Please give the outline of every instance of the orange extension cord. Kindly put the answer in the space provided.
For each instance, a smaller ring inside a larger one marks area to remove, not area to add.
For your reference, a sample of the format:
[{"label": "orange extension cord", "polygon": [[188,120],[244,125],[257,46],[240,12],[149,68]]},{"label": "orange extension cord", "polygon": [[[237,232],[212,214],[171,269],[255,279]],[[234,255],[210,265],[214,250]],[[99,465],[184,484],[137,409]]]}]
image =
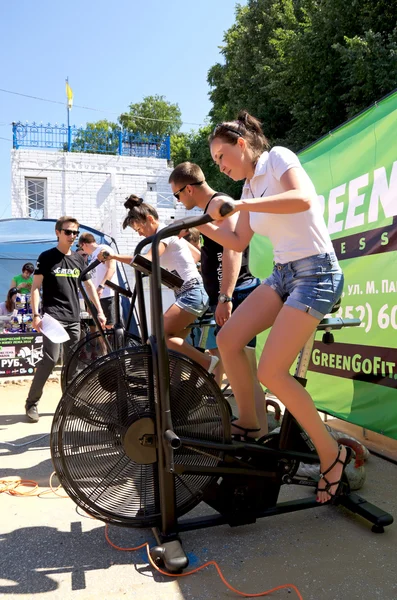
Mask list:
[{"label": "orange extension cord", "polygon": [[[150,555],[149,546],[148,541],[136,547],[124,548],[115,545],[110,539],[108,533],[108,523],[105,526],[105,538],[110,546],[119,551],[136,551],[144,547],[146,548],[148,559],[151,566],[158,572],[165,576],[174,578],[189,576],[209,566],[214,566],[221,580],[227,588],[240,596],[247,597],[259,597],[266,596],[281,589],[291,589],[295,591],[300,600],[304,600],[296,586],[292,584],[284,584],[263,592],[257,593],[246,593],[238,590],[228,583],[223,575],[219,566],[216,561],[211,560],[196,568],[190,571],[179,574],[172,574],[162,570],[155,563]],[[0,479],[0,493],[7,493],[14,496],[34,496],[41,497],[47,494],[53,493],[60,498],[70,498],[66,495],[61,495],[57,493],[62,486],[53,487],[52,482],[55,472],[50,475],[49,484],[50,489],[37,493],[38,483],[32,480],[14,479]],[[33,488],[27,491],[20,490],[17,488]]]}]

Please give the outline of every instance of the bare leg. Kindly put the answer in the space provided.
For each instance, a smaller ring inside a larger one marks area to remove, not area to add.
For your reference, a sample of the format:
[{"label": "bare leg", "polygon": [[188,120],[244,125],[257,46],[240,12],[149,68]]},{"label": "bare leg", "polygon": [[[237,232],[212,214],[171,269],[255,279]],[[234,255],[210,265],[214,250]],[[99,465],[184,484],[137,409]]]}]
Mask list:
[{"label": "bare leg", "polygon": [[217,335],[218,345],[228,380],[232,388],[239,412],[239,418],[235,423],[247,428],[260,429],[262,425],[258,418],[255,406],[254,392],[255,386],[255,378],[245,350],[246,345],[253,337],[271,326],[282,308],[283,304],[277,293],[270,287],[266,285],[261,285],[247,297],[241,305],[235,310],[230,318]]},{"label": "bare leg", "polygon": [[268,428],[266,408],[266,399],[265,394],[258,380],[257,373],[256,348],[246,347],[245,352],[251,367],[253,382],[254,380],[254,392],[255,406],[260,428],[260,432],[256,433],[257,437],[260,437],[268,433]]},{"label": "bare leg", "polygon": [[166,342],[168,348],[176,351],[187,356],[199,364],[205,369],[209,368],[211,359],[209,355],[201,352],[185,341],[187,333],[186,327],[195,321],[196,316],[182,309],[174,303],[166,312],[164,316],[164,326]]},{"label": "bare leg", "polygon": [[[326,470],[336,458],[338,450],[337,444],[327,431],[308,392],[290,375],[289,370],[300,350],[316,328],[319,321],[312,316],[297,309],[288,306],[284,306],[276,319],[267,339],[258,367],[258,377],[261,382],[268,387],[287,408],[309,435],[315,445],[320,459],[321,471]],[[338,462],[326,477],[331,482],[338,481],[342,473],[342,465]],[[330,500],[329,494],[320,490],[325,488],[325,483],[320,481],[317,496],[318,502],[322,503]],[[346,457],[346,449],[342,448],[341,457],[342,462]],[[330,488],[331,493],[335,493],[337,485]]]},{"label": "bare leg", "polygon": [[213,372],[215,380],[219,387],[223,386],[222,385],[223,378],[224,374],[224,370],[222,362],[220,358],[220,354],[218,349],[216,348],[208,351],[212,356],[216,356],[220,359],[216,367]]}]

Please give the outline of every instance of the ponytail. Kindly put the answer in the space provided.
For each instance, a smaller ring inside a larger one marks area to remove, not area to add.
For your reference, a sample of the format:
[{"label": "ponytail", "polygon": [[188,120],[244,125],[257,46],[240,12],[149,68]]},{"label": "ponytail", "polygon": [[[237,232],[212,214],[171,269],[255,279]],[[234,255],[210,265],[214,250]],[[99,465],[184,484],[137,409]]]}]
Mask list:
[{"label": "ponytail", "polygon": [[142,223],[146,222],[148,215],[151,215],[158,222],[158,213],[154,207],[144,202],[142,198],[135,196],[137,195],[131,194],[126,200],[124,207],[128,209],[128,214],[125,218],[122,225],[123,229],[135,222]]},{"label": "ponytail", "polygon": [[269,142],[263,132],[260,121],[251,115],[245,110],[241,110],[238,115],[235,121],[225,122],[217,125],[209,137],[210,145],[215,138],[219,138],[228,143],[233,145],[237,145],[237,140],[241,137],[245,139],[250,149],[253,151],[254,159],[256,159],[266,150],[270,148]]}]

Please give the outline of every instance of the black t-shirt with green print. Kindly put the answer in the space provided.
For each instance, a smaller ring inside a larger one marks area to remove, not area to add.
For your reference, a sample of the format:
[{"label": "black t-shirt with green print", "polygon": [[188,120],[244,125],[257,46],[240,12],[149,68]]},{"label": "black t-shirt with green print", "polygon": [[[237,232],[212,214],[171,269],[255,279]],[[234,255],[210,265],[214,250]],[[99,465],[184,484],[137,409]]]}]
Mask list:
[{"label": "black t-shirt with green print", "polygon": [[[80,322],[80,310],[78,292],[78,278],[81,272],[86,266],[84,259],[80,254],[73,252],[69,255],[65,255],[55,247],[40,254],[36,264],[35,275],[43,275],[42,292],[42,297],[43,313],[47,313],[59,321],[68,322]],[[90,279],[90,274],[83,279],[85,280]]]}]

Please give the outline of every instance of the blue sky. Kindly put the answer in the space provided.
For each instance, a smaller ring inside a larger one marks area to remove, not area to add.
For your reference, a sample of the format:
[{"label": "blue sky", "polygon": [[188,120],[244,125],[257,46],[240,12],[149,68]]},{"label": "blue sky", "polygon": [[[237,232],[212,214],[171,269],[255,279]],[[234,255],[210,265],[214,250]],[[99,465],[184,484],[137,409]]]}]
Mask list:
[{"label": "blue sky", "polygon": [[[113,120],[132,103],[140,102],[145,96],[157,94],[164,95],[168,101],[179,104],[184,122],[183,130],[197,129],[198,125],[203,123],[211,107],[208,97],[207,73],[210,67],[223,59],[219,51],[224,34],[234,22],[236,2],[232,0],[168,0],[120,0],[108,1],[70,0],[60,3],[48,0],[2,0],[0,8],[0,89],[61,102],[65,102],[65,79],[67,75],[74,94],[74,104],[102,110],[100,112],[74,107],[71,112],[71,124],[79,125],[105,118]],[[66,109],[64,105],[41,101],[0,91],[0,219],[11,216],[10,173],[11,123],[15,121],[62,123],[66,121]]]}]

